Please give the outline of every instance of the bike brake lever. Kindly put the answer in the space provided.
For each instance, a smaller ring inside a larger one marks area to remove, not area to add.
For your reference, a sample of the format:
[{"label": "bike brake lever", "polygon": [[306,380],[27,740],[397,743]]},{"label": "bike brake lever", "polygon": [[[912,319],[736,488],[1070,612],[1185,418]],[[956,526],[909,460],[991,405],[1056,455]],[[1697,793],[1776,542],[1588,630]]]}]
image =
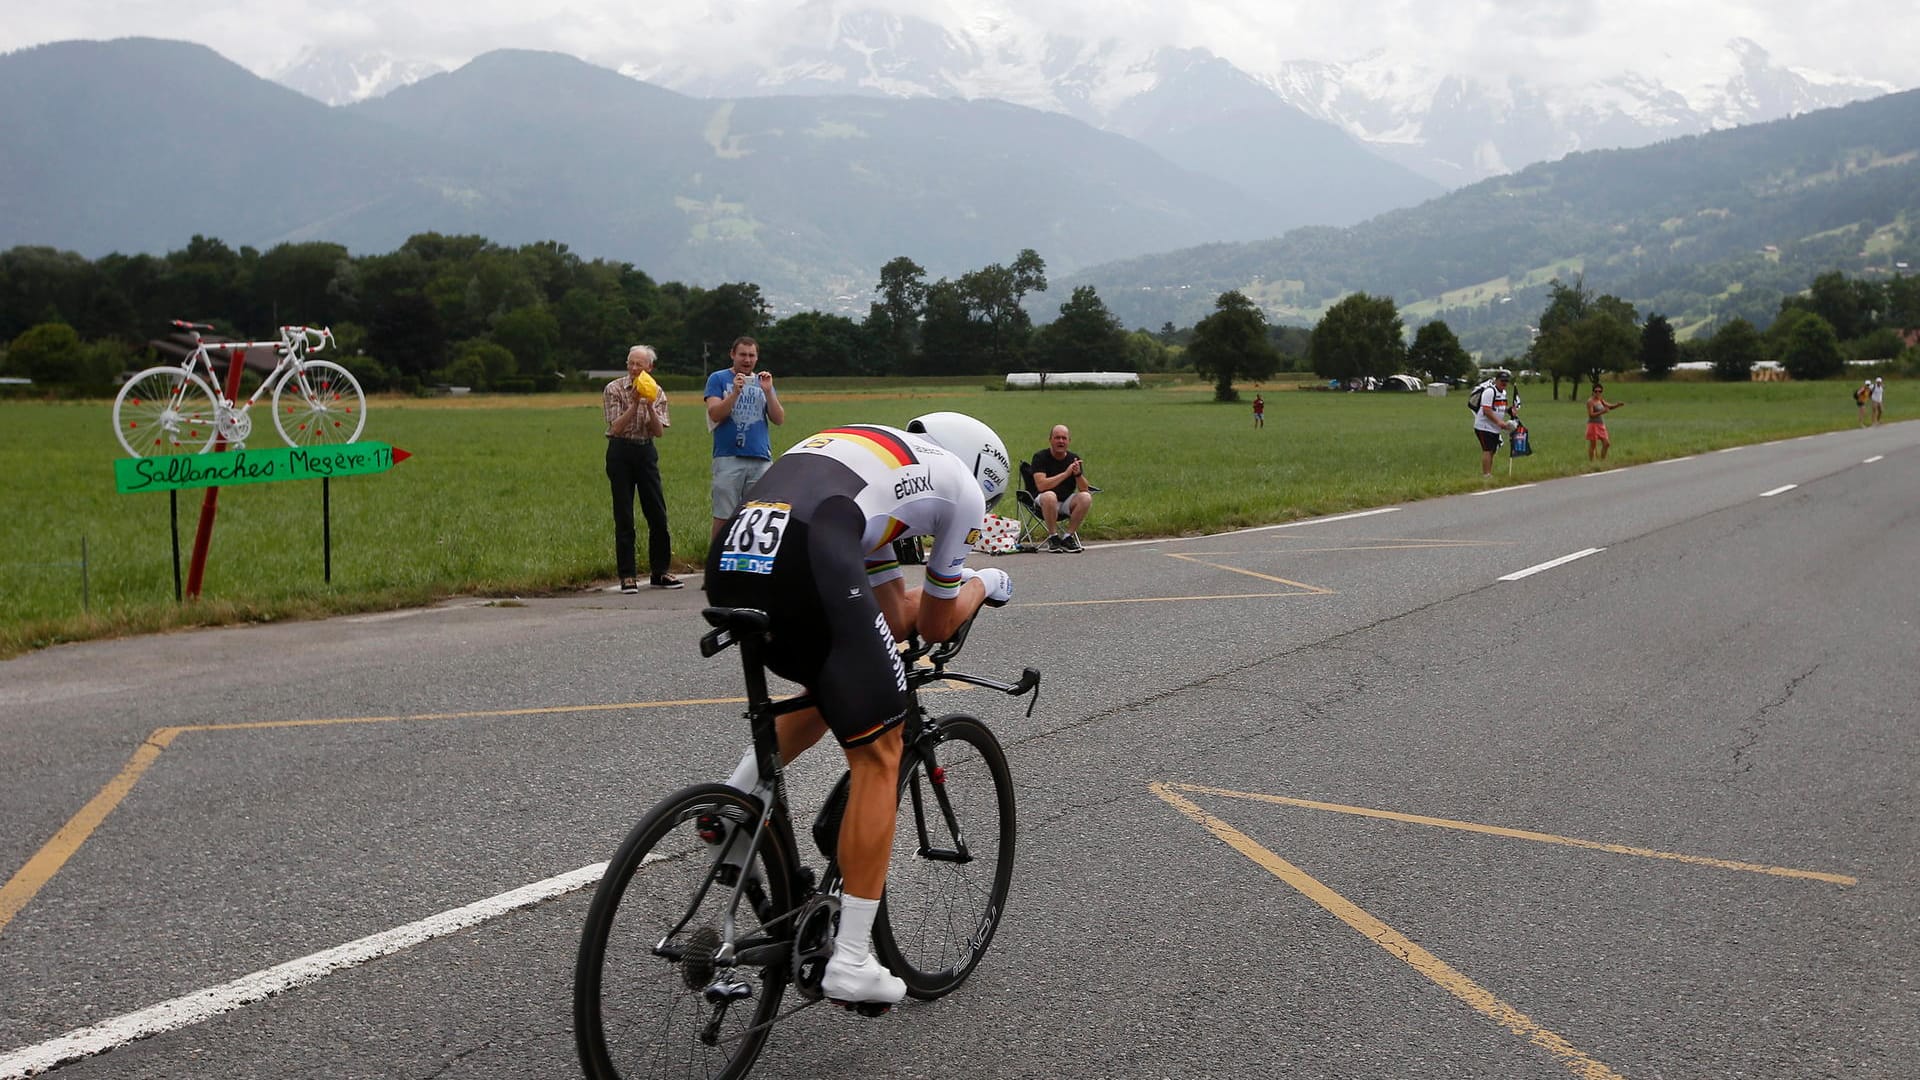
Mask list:
[{"label": "bike brake lever", "polygon": [[1016,696],[1023,694],[1031,694],[1025,718],[1031,719],[1038,700],[1038,690],[1041,680],[1041,673],[1037,670],[1029,667],[1024,669],[1021,677],[1016,686]]}]

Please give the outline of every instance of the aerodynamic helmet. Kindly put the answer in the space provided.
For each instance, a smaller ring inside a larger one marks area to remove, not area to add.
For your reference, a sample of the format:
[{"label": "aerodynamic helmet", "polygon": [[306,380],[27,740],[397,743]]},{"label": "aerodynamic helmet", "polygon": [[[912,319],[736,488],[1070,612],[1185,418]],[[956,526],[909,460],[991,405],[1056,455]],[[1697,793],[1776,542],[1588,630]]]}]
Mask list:
[{"label": "aerodynamic helmet", "polygon": [[1004,444],[994,431],[979,420],[959,412],[934,412],[914,418],[906,425],[909,432],[924,435],[969,467],[981,488],[987,508],[990,512],[1008,488],[1013,469]]}]

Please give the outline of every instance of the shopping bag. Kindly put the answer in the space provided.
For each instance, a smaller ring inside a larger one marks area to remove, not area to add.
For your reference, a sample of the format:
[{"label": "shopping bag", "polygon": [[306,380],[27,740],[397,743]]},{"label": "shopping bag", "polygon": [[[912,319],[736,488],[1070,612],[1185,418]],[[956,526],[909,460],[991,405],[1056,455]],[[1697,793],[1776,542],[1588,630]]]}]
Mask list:
[{"label": "shopping bag", "polygon": [[1510,436],[1510,453],[1511,457],[1528,456],[1532,453],[1528,431],[1523,424],[1518,424]]}]

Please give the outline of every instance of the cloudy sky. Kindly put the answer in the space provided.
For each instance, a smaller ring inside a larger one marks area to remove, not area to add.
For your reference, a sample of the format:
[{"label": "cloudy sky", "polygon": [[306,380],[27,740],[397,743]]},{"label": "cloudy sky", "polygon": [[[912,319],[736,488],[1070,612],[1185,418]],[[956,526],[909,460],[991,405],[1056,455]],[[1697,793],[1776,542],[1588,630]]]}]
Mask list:
[{"label": "cloudy sky", "polygon": [[1538,81],[1581,80],[1628,70],[1657,73],[1672,87],[1708,74],[1729,38],[1753,39],[1782,64],[1910,88],[1920,84],[1920,4],[1912,0],[1346,0],[685,0],[566,0],[550,5],[500,0],[2,0],[8,13],[0,23],[0,52],[63,39],[151,36],[202,42],[258,73],[271,74],[310,44],[389,53],[455,67],[479,53],[501,47],[548,48],[614,66],[643,57],[749,55],[790,34],[816,32],[832,9],[875,8],[926,15],[939,21],[996,21],[1012,27],[1149,43],[1206,47],[1251,71],[1271,71],[1285,60],[1349,60],[1378,49],[1430,58],[1441,70],[1520,74]]}]

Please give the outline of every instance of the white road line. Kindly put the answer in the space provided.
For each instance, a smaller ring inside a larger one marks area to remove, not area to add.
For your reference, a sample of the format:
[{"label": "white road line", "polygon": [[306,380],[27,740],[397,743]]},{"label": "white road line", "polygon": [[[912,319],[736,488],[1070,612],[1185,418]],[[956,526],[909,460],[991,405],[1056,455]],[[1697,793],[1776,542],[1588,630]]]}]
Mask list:
[{"label": "white road line", "polygon": [[1521,490],[1535,486],[1537,485],[1533,483],[1527,483],[1506,487],[1494,488],[1478,492],[1472,493],[1473,497],[1489,495]]},{"label": "white road line", "polygon": [[1596,547],[1586,549],[1500,577],[1498,581],[1516,581],[1532,575],[1597,553],[1606,549]]},{"label": "white road line", "polygon": [[331,974],[458,931],[507,913],[596,884],[608,864],[600,862],[408,924],[115,1018],[0,1056],[0,1080],[17,1080],[151,1036],[186,1027]]},{"label": "white road line", "polygon": [[1128,546],[1136,546],[1215,538],[1240,535],[1337,522],[1397,512],[1400,507],[1386,507],[1325,517],[1321,517],[1266,526],[1253,527],[1216,534],[1205,534],[1200,536],[1170,537],[1129,541],[1107,542],[1088,546],[1088,550],[1098,547],[1103,550]]},{"label": "white road line", "polygon": [[1884,455],[1876,455],[1874,456],[1863,460],[1862,464],[1868,464],[1877,462],[1884,459]]},{"label": "white road line", "polygon": [[1671,459],[1665,459],[1651,463],[1656,465],[1661,464],[1667,464],[1693,460],[1696,455],[1689,455],[1684,457]]},{"label": "white road line", "polygon": [[1732,446],[1716,451],[1718,453],[1729,453],[1747,448],[1743,446]]},{"label": "white road line", "polygon": [[1788,484],[1760,493],[1759,497],[1763,498],[1778,495],[1797,488],[1798,484]]}]

